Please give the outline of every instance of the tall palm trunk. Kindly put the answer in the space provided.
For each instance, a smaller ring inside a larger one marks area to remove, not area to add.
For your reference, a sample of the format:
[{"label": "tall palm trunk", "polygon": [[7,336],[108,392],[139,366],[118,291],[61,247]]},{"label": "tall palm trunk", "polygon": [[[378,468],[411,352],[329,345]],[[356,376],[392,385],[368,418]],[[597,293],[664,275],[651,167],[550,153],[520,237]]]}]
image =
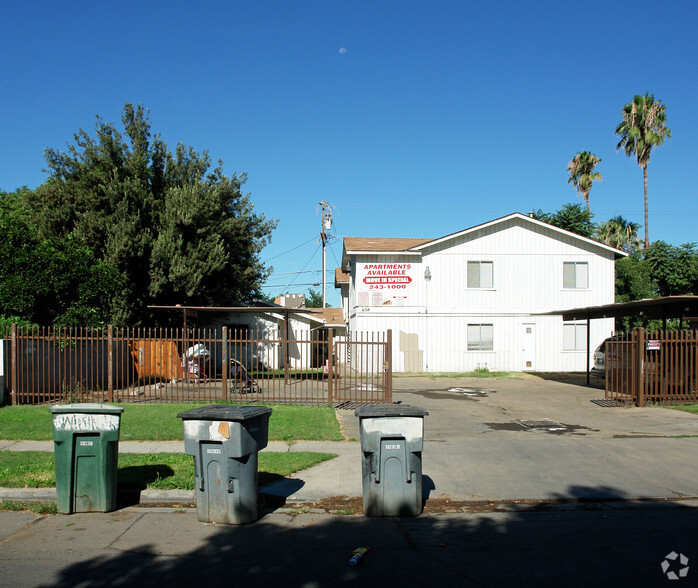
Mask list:
[{"label": "tall palm trunk", "polygon": [[647,168],[647,163],[642,166],[643,170],[644,188],[644,211],[645,249],[648,249],[650,245],[649,235],[648,220],[649,216],[648,213],[648,191]]}]

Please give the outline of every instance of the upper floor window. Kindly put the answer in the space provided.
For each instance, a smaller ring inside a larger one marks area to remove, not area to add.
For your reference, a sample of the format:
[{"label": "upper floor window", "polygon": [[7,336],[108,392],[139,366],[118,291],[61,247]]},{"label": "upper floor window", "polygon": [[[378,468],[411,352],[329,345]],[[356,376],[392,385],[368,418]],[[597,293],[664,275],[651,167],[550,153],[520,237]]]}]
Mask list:
[{"label": "upper floor window", "polygon": [[588,262],[563,262],[563,288],[578,289],[584,289],[588,288]]},{"label": "upper floor window", "polygon": [[467,288],[493,288],[493,262],[489,261],[467,261]]}]

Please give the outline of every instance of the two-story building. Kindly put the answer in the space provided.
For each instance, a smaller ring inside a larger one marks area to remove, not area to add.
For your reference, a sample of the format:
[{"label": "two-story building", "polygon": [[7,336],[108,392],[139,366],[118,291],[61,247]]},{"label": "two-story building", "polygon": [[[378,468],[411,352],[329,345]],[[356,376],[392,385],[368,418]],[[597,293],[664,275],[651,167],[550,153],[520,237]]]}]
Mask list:
[{"label": "two-story building", "polygon": [[[601,243],[558,228],[519,213],[515,213],[438,239],[380,238],[345,238],[341,266],[335,274],[335,284],[340,290],[349,332],[393,330],[393,369],[397,372],[462,372],[485,368],[491,371],[583,371],[587,365],[587,322],[581,321],[563,322],[562,317],[542,314],[550,311],[614,303],[614,261],[625,253]],[[589,328],[590,352],[614,330],[614,319],[593,320]]]}]

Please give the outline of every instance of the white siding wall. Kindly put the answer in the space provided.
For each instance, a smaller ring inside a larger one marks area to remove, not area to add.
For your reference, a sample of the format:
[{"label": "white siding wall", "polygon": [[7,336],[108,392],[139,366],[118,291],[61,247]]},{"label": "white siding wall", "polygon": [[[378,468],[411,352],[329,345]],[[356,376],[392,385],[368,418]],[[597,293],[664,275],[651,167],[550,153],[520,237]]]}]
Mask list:
[{"label": "white siding wall", "polygon": [[[540,313],[571,308],[612,303],[614,299],[614,254],[592,244],[519,219],[512,219],[423,249],[421,258],[392,255],[357,255],[352,266],[349,305],[350,330],[355,331],[393,331],[394,371],[468,371],[485,366],[491,370],[581,371],[587,368],[585,349],[574,351],[563,350],[563,324],[560,316],[535,316]],[[414,264],[413,279],[407,305],[399,307],[357,307],[356,264],[371,263],[407,263]],[[467,324],[493,324],[494,337],[493,351],[467,351]],[[489,261],[493,263],[493,288],[474,289],[467,287],[467,261]],[[589,272],[588,289],[563,289],[563,262],[587,262]],[[590,354],[613,329],[613,319],[591,321]],[[523,352],[525,324],[533,328],[533,342],[529,367]],[[432,280],[424,280],[424,269],[429,266]]]}]

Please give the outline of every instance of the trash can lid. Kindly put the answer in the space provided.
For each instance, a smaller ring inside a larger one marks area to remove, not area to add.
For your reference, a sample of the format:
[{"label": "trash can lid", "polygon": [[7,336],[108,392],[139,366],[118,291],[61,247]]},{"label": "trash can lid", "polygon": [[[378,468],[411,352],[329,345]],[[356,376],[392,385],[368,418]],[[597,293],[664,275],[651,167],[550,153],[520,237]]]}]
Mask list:
[{"label": "trash can lid", "polygon": [[355,415],[361,418],[372,417],[422,417],[428,415],[427,411],[419,407],[399,404],[385,404],[381,405],[361,406],[355,410]]},{"label": "trash can lid", "polygon": [[258,406],[213,405],[200,407],[177,414],[177,417],[186,420],[206,420],[229,421],[243,421],[257,417],[271,414],[272,409],[268,407]]},{"label": "trash can lid", "polygon": [[106,414],[118,414],[123,413],[124,407],[95,403],[71,403],[73,404],[57,405],[53,405],[49,407],[52,413],[83,413]]}]

